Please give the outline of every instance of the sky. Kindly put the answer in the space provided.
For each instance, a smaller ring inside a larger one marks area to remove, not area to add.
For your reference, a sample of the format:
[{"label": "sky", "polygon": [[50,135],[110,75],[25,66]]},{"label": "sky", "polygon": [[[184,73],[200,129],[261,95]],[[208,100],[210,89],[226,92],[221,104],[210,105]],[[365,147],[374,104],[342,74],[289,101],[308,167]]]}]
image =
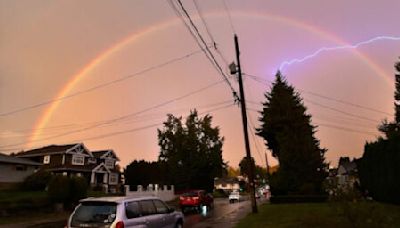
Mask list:
[{"label": "sky", "polygon": [[168,113],[185,118],[195,108],[203,116],[207,114],[213,116],[213,126],[220,127],[220,135],[224,137],[223,156],[228,165],[236,167],[245,154],[240,108],[235,104],[229,84],[238,92],[238,83],[235,75],[230,75],[228,65],[236,59],[233,37],[236,33],[239,39],[241,64],[244,75],[244,86],[248,111],[251,152],[257,164],[265,167],[265,152],[271,165],[277,165],[261,138],[254,135],[254,129],[258,127],[264,94],[269,91],[276,72],[280,69],[287,80],[300,94],[316,128],[316,136],[327,151],[326,160],[335,167],[340,156],[361,157],[365,143],[374,140],[380,135],[376,128],[383,119],[393,120],[394,64],[400,55],[400,34],[398,27],[400,2],[396,0],[370,1],[363,0],[335,1],[302,0],[298,1],[232,0],[182,0],[183,5],[227,78],[227,81],[207,58],[185,24],[189,20],[172,9],[180,7],[177,1],[158,0],[112,1],[91,0],[83,1],[54,1],[38,0],[26,1],[0,0],[0,152],[7,154],[55,144],[83,143],[90,150],[114,149],[123,167],[135,160],[155,161],[158,157],[157,129],[161,129]]}]

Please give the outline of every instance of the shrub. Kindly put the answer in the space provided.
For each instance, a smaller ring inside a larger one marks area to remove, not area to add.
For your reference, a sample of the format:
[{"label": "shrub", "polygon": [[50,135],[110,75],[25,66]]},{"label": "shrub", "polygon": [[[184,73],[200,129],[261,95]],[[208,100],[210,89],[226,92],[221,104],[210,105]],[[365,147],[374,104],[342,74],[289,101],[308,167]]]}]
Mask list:
[{"label": "shrub", "polygon": [[27,177],[22,184],[21,187],[23,190],[34,191],[43,191],[48,185],[52,177],[52,175],[50,172],[44,171],[39,171]]},{"label": "shrub", "polygon": [[69,198],[70,192],[70,181],[68,177],[60,175],[56,175],[52,179],[49,184],[48,190],[48,194],[51,201],[55,203],[67,203]]},{"label": "shrub", "polygon": [[86,197],[87,196],[87,192],[88,186],[86,179],[82,177],[71,177],[70,180],[70,196],[69,196],[71,203],[75,203],[79,201],[81,199]]}]

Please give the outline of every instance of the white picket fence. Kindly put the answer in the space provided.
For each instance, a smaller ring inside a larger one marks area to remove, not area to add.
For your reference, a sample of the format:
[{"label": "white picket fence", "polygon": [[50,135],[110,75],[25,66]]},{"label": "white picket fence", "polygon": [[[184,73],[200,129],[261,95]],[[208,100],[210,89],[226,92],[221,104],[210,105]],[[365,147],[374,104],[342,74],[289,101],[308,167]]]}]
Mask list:
[{"label": "white picket fence", "polygon": [[143,188],[143,186],[139,185],[137,187],[137,191],[130,191],[129,186],[130,185],[125,185],[125,195],[131,197],[153,196],[159,197],[161,200],[165,201],[169,201],[173,200],[177,197],[174,192],[174,187],[175,186],[171,185],[169,190],[167,184],[162,187],[156,184],[154,185],[151,184],[146,187],[148,188]]}]

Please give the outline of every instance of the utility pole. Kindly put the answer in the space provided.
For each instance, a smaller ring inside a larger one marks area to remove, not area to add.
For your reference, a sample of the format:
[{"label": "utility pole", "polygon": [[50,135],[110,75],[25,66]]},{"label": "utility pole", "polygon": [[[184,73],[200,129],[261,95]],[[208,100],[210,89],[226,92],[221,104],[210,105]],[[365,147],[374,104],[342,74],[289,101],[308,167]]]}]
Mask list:
[{"label": "utility pole", "polygon": [[238,73],[238,77],[240,94],[240,99],[242,119],[243,125],[244,135],[246,154],[246,159],[248,164],[249,172],[248,170],[248,175],[250,187],[250,193],[251,199],[252,213],[256,213],[258,212],[256,200],[255,195],[254,170],[254,166],[252,162],[250,148],[248,133],[247,120],[247,114],[246,109],[245,96],[243,87],[241,67],[240,62],[240,57],[239,59],[240,53],[239,49],[238,38],[236,34],[234,36],[235,47],[236,51],[237,65],[237,73],[234,64],[234,63],[230,65],[231,70],[231,74]]}]

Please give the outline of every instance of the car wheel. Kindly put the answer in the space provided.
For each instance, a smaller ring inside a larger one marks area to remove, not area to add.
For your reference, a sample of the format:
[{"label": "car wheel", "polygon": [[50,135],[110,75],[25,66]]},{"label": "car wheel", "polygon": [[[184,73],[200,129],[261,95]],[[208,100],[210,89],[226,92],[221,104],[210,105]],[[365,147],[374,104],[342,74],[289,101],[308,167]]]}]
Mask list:
[{"label": "car wheel", "polygon": [[182,222],[178,222],[175,224],[175,228],[183,228],[183,226]]}]

